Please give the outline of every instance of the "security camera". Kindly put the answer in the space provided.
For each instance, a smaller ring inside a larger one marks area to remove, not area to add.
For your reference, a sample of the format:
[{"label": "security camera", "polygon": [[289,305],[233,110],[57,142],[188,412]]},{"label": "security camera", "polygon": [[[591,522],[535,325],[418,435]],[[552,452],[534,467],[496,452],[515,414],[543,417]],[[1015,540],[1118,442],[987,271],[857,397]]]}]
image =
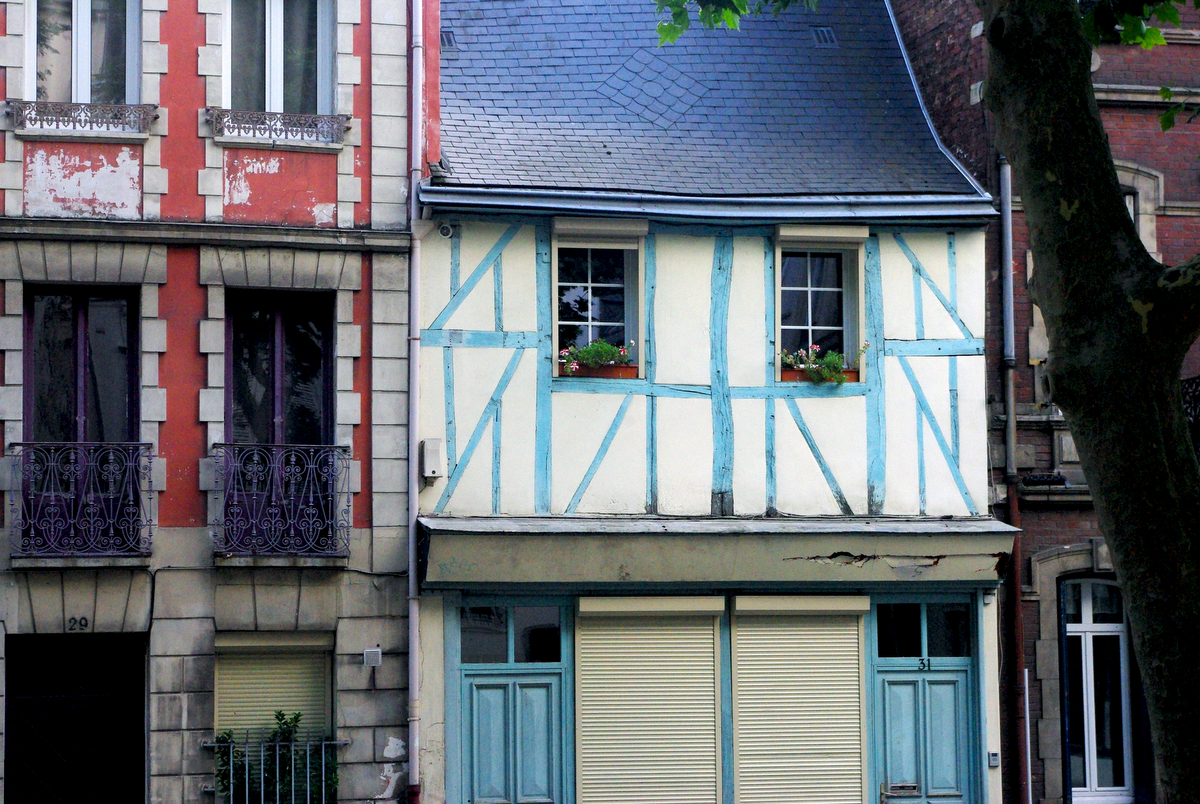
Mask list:
[{"label": "security camera", "polygon": [[453,233],[453,227],[448,224],[441,224],[438,229],[439,235],[443,238],[450,238]]}]

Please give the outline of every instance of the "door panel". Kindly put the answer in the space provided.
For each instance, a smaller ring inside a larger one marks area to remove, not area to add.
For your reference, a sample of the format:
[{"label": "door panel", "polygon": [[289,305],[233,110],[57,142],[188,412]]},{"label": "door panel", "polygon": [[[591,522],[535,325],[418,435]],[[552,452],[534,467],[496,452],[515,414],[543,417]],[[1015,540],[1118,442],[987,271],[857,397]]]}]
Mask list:
[{"label": "door panel", "polygon": [[881,716],[875,733],[882,760],[878,769],[881,804],[960,804],[968,799],[970,785],[968,751],[971,717],[968,709],[967,671],[944,671],[878,670],[876,685]]},{"label": "door panel", "polygon": [[463,755],[465,804],[552,804],[560,799],[562,770],[561,731],[561,678],[557,675],[498,674],[467,675],[463,687]]}]

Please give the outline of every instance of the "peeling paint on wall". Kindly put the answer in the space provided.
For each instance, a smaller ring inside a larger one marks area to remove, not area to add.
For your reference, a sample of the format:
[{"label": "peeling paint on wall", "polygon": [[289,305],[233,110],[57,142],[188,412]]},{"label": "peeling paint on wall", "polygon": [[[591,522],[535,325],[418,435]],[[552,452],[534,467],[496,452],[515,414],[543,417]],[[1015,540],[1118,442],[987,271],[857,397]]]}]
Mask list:
[{"label": "peeling paint on wall", "polygon": [[223,198],[225,222],[331,227],[336,225],[337,193],[336,154],[272,151],[251,149],[225,149]]},{"label": "peeling paint on wall", "polygon": [[142,156],[140,146],[105,143],[27,143],[26,150],[24,198],[26,215],[37,217],[103,218],[132,220],[141,218],[142,184]]}]

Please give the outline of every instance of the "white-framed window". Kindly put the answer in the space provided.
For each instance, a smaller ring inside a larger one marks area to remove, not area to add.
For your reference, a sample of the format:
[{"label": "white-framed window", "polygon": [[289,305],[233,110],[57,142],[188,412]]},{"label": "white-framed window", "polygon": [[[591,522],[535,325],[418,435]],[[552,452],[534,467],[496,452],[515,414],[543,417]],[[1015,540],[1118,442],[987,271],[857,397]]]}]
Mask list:
[{"label": "white-framed window", "polygon": [[224,94],[226,107],[235,110],[299,114],[332,114],[334,103],[334,0],[226,0],[231,44],[224,49]]},{"label": "white-framed window", "polygon": [[137,104],[140,96],[141,0],[35,0],[27,17],[28,63],[35,67],[26,71],[25,98],[38,101],[108,104]]},{"label": "white-framed window", "polygon": [[1073,800],[1077,802],[1104,802],[1108,804],[1128,804],[1133,801],[1133,775],[1130,682],[1129,635],[1124,613],[1121,591],[1114,582],[1094,579],[1065,581],[1062,585],[1061,602],[1065,633],[1063,685],[1064,713],[1066,724],[1066,758]]},{"label": "white-framed window", "polygon": [[644,264],[644,237],[649,227],[644,221],[570,219],[557,218],[555,222],[555,234],[552,248],[555,354],[572,346],[582,348],[597,340],[628,350],[631,364],[637,365],[640,376],[642,289],[641,277]]},{"label": "white-framed window", "polygon": [[862,306],[860,272],[862,264],[861,247],[867,235],[866,227],[779,226],[776,240],[776,351],[792,353],[818,346],[821,353],[835,351],[845,356],[848,362],[853,362],[861,344],[859,325]]}]

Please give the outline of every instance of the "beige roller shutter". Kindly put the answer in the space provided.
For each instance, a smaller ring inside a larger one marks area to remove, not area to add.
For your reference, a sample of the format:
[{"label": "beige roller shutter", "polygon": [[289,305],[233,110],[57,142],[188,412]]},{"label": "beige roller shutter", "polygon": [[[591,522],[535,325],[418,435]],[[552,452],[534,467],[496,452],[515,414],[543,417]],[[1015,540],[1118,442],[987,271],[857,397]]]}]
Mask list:
[{"label": "beige roller shutter", "polygon": [[577,648],[577,779],[579,804],[639,804],[715,804],[720,798],[719,710],[716,619],[711,615],[579,618]]},{"label": "beige roller shutter", "polygon": [[215,681],[215,718],[217,731],[233,730],[237,739],[245,731],[269,733],[274,723],[274,712],[279,709],[289,715],[295,712],[303,713],[299,728],[305,735],[326,736],[330,728],[329,657],[325,652],[240,652],[217,655]]},{"label": "beige roller shutter", "polygon": [[862,676],[859,616],[790,615],[776,616],[736,616],[733,636],[735,791],[738,804],[789,804],[793,802],[819,802],[823,804],[860,804],[863,799],[863,765]]}]

